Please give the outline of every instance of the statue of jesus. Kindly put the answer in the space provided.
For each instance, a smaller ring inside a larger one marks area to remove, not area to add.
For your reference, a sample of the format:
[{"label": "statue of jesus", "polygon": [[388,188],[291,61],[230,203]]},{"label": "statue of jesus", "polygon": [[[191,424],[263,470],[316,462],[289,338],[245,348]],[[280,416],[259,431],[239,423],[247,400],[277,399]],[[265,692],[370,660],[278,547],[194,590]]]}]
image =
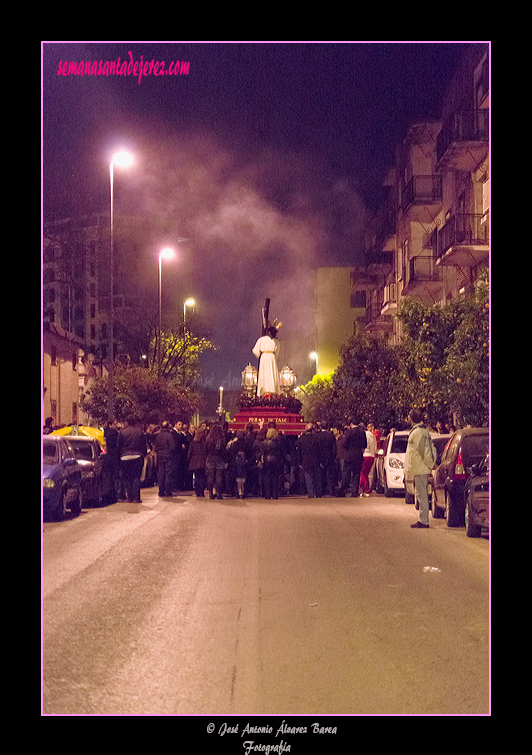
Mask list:
[{"label": "statue of jesus", "polygon": [[266,299],[266,304],[262,311],[263,324],[262,335],[257,341],[252,351],[255,357],[259,359],[259,365],[257,383],[257,396],[261,396],[268,393],[277,394],[281,394],[278,368],[276,358],[279,348],[279,343],[276,337],[278,329],[282,324],[274,320],[273,326],[268,320],[270,299]]},{"label": "statue of jesus", "polygon": [[268,393],[277,394],[281,393],[278,368],[276,358],[279,347],[279,343],[276,337],[278,331],[273,325],[267,328],[267,333],[258,339],[252,351],[255,357],[260,360],[259,365],[257,383],[257,394],[259,397]]}]

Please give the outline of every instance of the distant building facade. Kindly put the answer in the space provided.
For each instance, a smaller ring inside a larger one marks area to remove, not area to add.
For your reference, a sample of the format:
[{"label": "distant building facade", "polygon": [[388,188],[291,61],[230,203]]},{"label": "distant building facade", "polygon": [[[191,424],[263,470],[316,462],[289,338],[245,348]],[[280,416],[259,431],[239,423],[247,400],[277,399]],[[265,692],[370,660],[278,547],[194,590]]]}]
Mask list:
[{"label": "distant building facade", "polygon": [[401,323],[393,317],[401,299],[408,296],[426,304],[444,303],[470,291],[481,273],[489,264],[489,47],[484,44],[465,44],[463,58],[442,99],[441,120],[414,123],[397,148],[395,161],[385,180],[386,198],[369,224],[366,233],[365,265],[356,267],[352,273],[353,294],[366,301],[364,330],[378,334],[394,345],[401,339]]}]

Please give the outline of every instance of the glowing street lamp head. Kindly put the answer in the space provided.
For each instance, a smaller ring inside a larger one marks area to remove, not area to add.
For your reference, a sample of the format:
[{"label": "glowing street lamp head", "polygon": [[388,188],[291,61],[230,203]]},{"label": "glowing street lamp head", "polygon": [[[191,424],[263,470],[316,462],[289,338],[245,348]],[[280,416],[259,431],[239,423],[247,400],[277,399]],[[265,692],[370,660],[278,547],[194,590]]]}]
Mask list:
[{"label": "glowing street lamp head", "polygon": [[133,161],[133,157],[129,152],[125,151],[120,151],[115,153],[112,158],[112,162],[115,166],[124,168],[130,166]]},{"label": "glowing street lamp head", "polygon": [[195,301],[193,298],[189,298],[184,302],[185,306],[193,306],[195,305]]},{"label": "glowing street lamp head", "polygon": [[171,259],[174,255],[174,251],[170,248],[165,248],[161,250],[160,254],[160,258],[169,259]]},{"label": "glowing street lamp head", "polygon": [[318,354],[315,352],[313,352],[309,355],[312,360],[317,361],[318,357]]}]

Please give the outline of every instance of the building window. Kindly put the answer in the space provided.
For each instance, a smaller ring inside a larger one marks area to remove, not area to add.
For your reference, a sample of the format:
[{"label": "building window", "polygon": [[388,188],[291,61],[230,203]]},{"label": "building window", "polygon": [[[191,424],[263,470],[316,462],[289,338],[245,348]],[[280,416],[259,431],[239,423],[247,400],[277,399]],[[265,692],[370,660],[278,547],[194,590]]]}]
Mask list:
[{"label": "building window", "polygon": [[351,308],[366,308],[366,292],[362,290],[363,291],[356,291],[351,293]]}]

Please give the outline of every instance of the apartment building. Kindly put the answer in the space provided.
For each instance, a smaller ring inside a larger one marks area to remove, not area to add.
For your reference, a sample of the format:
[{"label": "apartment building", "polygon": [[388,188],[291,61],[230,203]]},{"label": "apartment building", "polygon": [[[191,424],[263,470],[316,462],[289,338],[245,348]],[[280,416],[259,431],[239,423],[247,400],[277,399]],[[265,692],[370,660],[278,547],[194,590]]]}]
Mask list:
[{"label": "apartment building", "polygon": [[380,335],[391,343],[397,343],[401,336],[400,324],[393,316],[401,299],[407,295],[426,304],[443,303],[469,291],[489,260],[489,49],[485,44],[465,45],[463,58],[446,92],[442,94],[441,119],[414,124],[397,147],[395,161],[386,178],[386,198],[368,226],[366,238],[366,263],[365,270],[355,269],[352,276],[353,293],[366,296],[365,329]]},{"label": "apartment building", "polygon": [[[96,363],[103,363],[107,357],[109,346],[110,280],[110,236],[109,215],[95,214],[46,224],[43,236],[43,319],[45,323],[52,323],[75,335],[82,342],[87,353],[95,354]],[[139,218],[117,216],[114,221],[113,287],[114,291],[113,303],[115,323],[135,311],[138,294],[136,286],[141,270],[149,268],[150,258],[156,259],[153,241],[162,235]],[[114,329],[114,354],[120,354],[119,328]],[[154,293],[156,284],[156,262],[151,275]]]},{"label": "apartment building", "polygon": [[[88,421],[81,405],[81,399],[95,377],[106,375],[106,361],[109,347],[110,279],[110,223],[108,214],[97,214],[45,224],[43,236],[43,344],[43,417],[53,416],[56,424],[82,423]],[[138,261],[148,258],[153,246],[153,231],[138,219],[121,216],[115,220],[114,271],[114,317],[116,323],[135,310],[135,288],[130,284],[138,279]],[[114,328],[114,354],[120,355],[120,328]],[[126,267],[130,274],[125,276]]]}]

